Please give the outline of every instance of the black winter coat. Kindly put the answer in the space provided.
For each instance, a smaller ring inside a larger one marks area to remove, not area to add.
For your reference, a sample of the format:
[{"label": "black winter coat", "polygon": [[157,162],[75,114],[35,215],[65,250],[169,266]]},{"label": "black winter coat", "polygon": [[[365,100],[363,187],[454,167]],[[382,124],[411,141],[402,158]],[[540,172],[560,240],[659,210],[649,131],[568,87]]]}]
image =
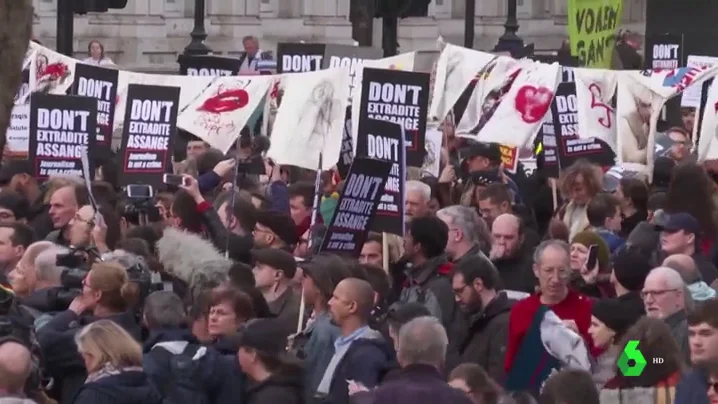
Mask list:
[{"label": "black winter coat", "polygon": [[144,372],[138,371],[128,371],[119,374],[104,377],[96,381],[84,384],[80,389],[71,404],[161,404],[162,400],[157,391],[150,385]]}]

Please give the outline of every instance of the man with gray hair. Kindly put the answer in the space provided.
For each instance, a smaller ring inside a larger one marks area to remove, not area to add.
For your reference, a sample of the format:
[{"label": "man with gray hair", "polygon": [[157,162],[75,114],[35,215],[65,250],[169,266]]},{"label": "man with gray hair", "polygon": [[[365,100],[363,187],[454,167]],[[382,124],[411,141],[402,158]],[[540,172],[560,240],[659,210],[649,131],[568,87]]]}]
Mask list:
[{"label": "man with gray hair", "polygon": [[431,200],[431,190],[430,186],[420,181],[411,180],[406,182],[405,187],[405,205],[404,209],[405,223],[408,225],[414,218],[426,216],[430,214],[429,203]]},{"label": "man with gray hair", "polygon": [[653,268],[646,278],[641,294],[648,317],[661,319],[671,328],[671,332],[676,342],[679,346],[686,359],[690,364],[690,350],[688,340],[687,307],[691,302],[686,286],[680,274],[675,270],[666,266]]},{"label": "man with gray hair", "polygon": [[446,248],[446,252],[455,264],[455,265],[472,256],[479,256],[484,258],[489,261],[482,249],[488,250],[491,245],[490,233],[486,224],[482,218],[478,215],[474,209],[459,205],[454,205],[442,209],[437,212],[436,216],[445,223],[449,229],[449,237]]},{"label": "man with gray hair", "polygon": [[[208,403],[218,403],[231,402],[243,394],[242,383],[237,383],[234,377],[232,360],[225,358],[216,350],[202,346],[188,327],[188,318],[182,301],[175,293],[167,291],[157,291],[147,297],[144,304],[143,321],[150,333],[143,347],[143,369],[150,383],[163,394],[188,392],[188,387],[182,384],[192,383],[192,397],[184,397],[190,402],[198,395],[204,395]],[[178,380],[172,369],[175,365],[190,372],[197,380]]]},{"label": "man with gray hair", "polygon": [[690,297],[695,301],[702,302],[716,297],[716,291],[703,281],[695,262],[691,256],[682,254],[677,254],[668,257],[664,260],[662,265],[676,270],[681,276],[688,289]]},{"label": "man with gray hair", "polygon": [[401,369],[395,377],[375,390],[373,404],[391,404],[401,402],[425,402],[427,397],[438,403],[471,404],[470,398],[461,391],[449,386],[441,374],[448,345],[448,339],[446,331],[440,322],[435,317],[425,316],[414,319],[402,326],[399,332],[397,356]]}]

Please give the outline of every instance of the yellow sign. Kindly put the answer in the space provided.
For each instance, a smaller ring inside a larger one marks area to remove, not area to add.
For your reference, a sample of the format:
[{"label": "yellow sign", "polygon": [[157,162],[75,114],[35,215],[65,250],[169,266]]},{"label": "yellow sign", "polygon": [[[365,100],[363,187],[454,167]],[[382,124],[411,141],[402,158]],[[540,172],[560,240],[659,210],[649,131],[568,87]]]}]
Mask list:
[{"label": "yellow sign", "polygon": [[613,52],[616,40],[616,31],[621,22],[622,10],[622,0],[569,0],[568,9],[568,27],[571,50],[571,55],[578,57],[580,66],[610,69]]}]

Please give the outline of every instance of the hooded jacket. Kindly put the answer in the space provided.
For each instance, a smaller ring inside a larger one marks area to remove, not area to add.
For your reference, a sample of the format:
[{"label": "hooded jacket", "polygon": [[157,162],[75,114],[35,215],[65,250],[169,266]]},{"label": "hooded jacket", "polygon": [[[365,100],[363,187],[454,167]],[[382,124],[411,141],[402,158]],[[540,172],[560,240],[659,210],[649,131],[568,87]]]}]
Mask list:
[{"label": "hooded jacket", "polygon": [[72,402],[72,404],[161,404],[162,400],[157,391],[150,385],[144,372],[134,371],[127,371],[116,375],[106,376],[96,381],[84,384],[79,391]]},{"label": "hooded jacket", "polygon": [[294,404],[303,404],[303,390],[301,369],[292,367],[283,369],[261,382],[249,386],[246,393],[246,396],[248,404],[267,404],[271,403]]},{"label": "hooded jacket", "polygon": [[325,372],[324,379],[330,378],[328,393],[319,391],[324,381],[320,382],[316,397],[322,402],[327,404],[344,403],[349,401],[348,381],[353,380],[371,389],[379,385],[385,375],[397,365],[392,344],[386,341],[378,331],[373,330],[367,326],[350,344],[346,350],[340,350],[336,351]]},{"label": "hooded jacket", "polygon": [[[212,404],[231,404],[238,403],[238,397],[242,397],[244,390],[244,378],[236,364],[235,357],[225,358],[216,350],[209,348],[200,348],[193,357],[193,361],[198,361],[203,379],[198,384],[205,386],[208,397],[213,398]],[[152,330],[143,347],[143,368],[149,382],[159,391],[170,374],[169,363],[161,363],[151,354],[152,348],[161,347],[176,355],[182,354],[188,346],[201,344],[188,329],[176,328],[169,328],[165,329]]]},{"label": "hooded jacket", "polygon": [[453,338],[457,344],[458,360],[452,364],[452,368],[462,363],[475,363],[481,365],[494,380],[502,380],[504,373],[504,362],[508,337],[508,327],[511,308],[513,304],[502,291],[481,311],[470,316],[467,333],[458,338]]},{"label": "hooded jacket", "polygon": [[426,306],[431,314],[441,320],[446,329],[450,329],[457,313],[457,308],[454,295],[449,277],[453,265],[448,260],[444,254],[427,260],[422,266],[410,267],[406,270],[407,278],[407,285],[402,289],[399,300],[405,303],[415,302]]},{"label": "hooded jacket", "polygon": [[702,281],[698,281],[687,286],[690,293],[694,301],[700,302],[712,299],[716,297],[718,293],[706,283]]},{"label": "hooded jacket", "polygon": [[194,299],[204,290],[215,287],[227,280],[232,261],[224,258],[212,243],[195,234],[169,227],[164,232],[162,237],[157,243],[157,249],[159,261],[169,273],[187,284],[190,293]]}]

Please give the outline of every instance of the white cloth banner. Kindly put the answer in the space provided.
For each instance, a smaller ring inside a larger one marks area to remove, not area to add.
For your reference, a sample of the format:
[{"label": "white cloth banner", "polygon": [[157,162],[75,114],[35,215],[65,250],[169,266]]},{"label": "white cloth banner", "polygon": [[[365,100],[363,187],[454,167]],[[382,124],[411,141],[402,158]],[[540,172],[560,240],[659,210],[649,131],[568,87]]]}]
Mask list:
[{"label": "white cloth banner", "polygon": [[467,135],[476,135],[480,129],[479,125],[482,117],[485,117],[484,121],[489,118],[489,115],[500,100],[499,93],[504,88],[508,89],[515,78],[520,64],[514,59],[504,56],[500,56],[489,63],[479,72],[479,76],[474,91],[470,97],[463,115],[456,128],[456,134]]},{"label": "white cloth banner", "polygon": [[697,161],[700,162],[707,160],[713,160],[718,159],[718,111],[715,106],[718,104],[718,85],[712,85],[707,96],[706,107],[703,112],[703,116],[700,117],[701,121],[701,128],[700,135],[697,147]]},{"label": "white cloth banner", "polygon": [[429,110],[429,119],[439,121],[444,119],[466,88],[482,69],[497,57],[492,54],[449,44],[446,44],[438,60],[433,87],[433,93]]},{"label": "white cloth banner", "polygon": [[[159,86],[176,87],[180,87],[180,93],[178,109],[178,115],[181,115],[189,103],[200,97],[210,85],[215,77],[203,76],[189,76],[148,74],[125,71],[120,71],[118,78],[117,100],[114,123],[114,130],[121,129],[124,124],[128,88],[129,84],[154,85]],[[193,133],[194,135],[199,136],[199,134]]]},{"label": "white cloth banner", "polygon": [[575,78],[577,106],[578,133],[580,138],[596,138],[603,141],[617,153],[617,131],[616,114],[612,104],[612,99],[615,94],[618,77],[618,72],[609,70],[576,68],[572,70]]},{"label": "white cloth banner", "polygon": [[226,153],[239,136],[240,132],[259,105],[273,81],[273,76],[242,76],[238,77],[216,77],[212,82],[198,97],[193,100],[180,112],[177,123],[179,128],[194,134],[216,149]]},{"label": "white cloth banner", "polygon": [[485,142],[493,142],[510,146],[523,147],[530,144],[543,123],[544,117],[550,109],[556,87],[560,81],[561,67],[558,63],[548,64],[532,62],[528,63],[521,63],[521,69],[512,84],[509,90],[500,102],[494,113],[478,133],[478,140]]},{"label": "white cloth banner", "polygon": [[267,156],[273,159],[277,164],[292,165],[308,169],[316,170],[319,166],[319,156],[322,155],[321,170],[330,170],[339,160],[350,82],[349,67],[343,67],[304,73],[283,74],[281,86],[285,89],[278,109],[272,132],[272,141]]},{"label": "white cloth banner", "polygon": [[31,92],[39,92],[64,95],[73,83],[74,79],[75,65],[80,62],[75,59],[56,52],[32,42],[31,41],[30,48],[35,51],[30,62],[30,69],[29,86]]}]

